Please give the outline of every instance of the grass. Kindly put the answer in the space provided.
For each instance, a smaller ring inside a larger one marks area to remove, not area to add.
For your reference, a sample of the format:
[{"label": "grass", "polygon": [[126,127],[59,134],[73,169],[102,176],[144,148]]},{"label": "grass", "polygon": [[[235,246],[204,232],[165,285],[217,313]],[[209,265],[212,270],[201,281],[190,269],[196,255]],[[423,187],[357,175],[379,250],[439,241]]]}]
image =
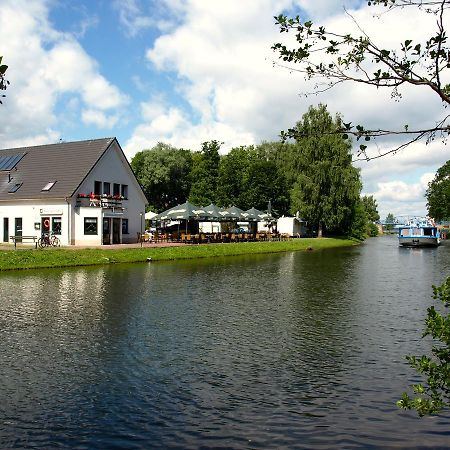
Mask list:
[{"label": "grass", "polygon": [[291,251],[304,251],[317,250],[355,245],[355,241],[347,239],[324,238],[320,239],[302,239],[288,241],[274,242],[258,242],[219,244],[192,245],[173,247],[153,247],[113,249],[47,249],[43,250],[29,249],[8,250],[0,252],[0,271],[23,269],[58,267],[66,267],[121,263],[146,262],[150,257],[152,261],[162,261],[187,259],[232,256],[250,254],[273,253]]}]

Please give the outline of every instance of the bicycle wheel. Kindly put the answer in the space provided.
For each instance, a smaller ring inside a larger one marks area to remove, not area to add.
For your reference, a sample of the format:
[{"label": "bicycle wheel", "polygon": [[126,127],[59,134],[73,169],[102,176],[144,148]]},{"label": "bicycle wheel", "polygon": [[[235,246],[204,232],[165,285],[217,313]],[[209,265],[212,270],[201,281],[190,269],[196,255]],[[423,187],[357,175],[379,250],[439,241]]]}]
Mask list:
[{"label": "bicycle wheel", "polygon": [[38,247],[42,249],[43,247],[44,249],[47,245],[45,238],[42,238],[42,237],[38,239]]},{"label": "bicycle wheel", "polygon": [[59,238],[55,237],[57,236],[52,236],[50,242],[53,247],[58,247],[60,246],[60,242]]}]

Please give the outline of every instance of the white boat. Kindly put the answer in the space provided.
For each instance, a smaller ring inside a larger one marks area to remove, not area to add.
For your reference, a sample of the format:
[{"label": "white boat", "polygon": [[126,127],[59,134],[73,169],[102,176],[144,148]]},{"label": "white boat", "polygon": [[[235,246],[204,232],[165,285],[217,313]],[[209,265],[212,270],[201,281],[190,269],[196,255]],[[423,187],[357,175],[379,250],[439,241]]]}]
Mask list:
[{"label": "white boat", "polygon": [[421,247],[425,246],[432,247],[440,246],[440,233],[434,222],[430,218],[420,219],[415,218],[404,225],[398,227],[398,233],[399,245],[411,247]]}]

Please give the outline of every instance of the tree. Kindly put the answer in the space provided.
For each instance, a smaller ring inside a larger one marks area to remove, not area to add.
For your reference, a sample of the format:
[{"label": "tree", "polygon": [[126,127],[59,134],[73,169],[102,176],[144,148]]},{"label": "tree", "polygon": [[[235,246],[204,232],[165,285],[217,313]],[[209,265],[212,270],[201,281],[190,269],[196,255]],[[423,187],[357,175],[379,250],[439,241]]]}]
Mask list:
[{"label": "tree", "polygon": [[[9,81],[5,79],[5,74],[8,67],[7,65],[1,65],[3,56],[0,56],[0,91],[6,90],[7,86],[9,85]],[[4,98],[5,96],[3,93],[1,96],[0,94],[0,98]],[[2,102],[0,99],[0,104],[2,104]]]},{"label": "tree", "polygon": [[443,166],[439,168],[433,180],[428,184],[428,188],[426,192],[428,215],[438,221],[450,220],[450,159]]},{"label": "tree", "polygon": [[286,184],[286,180],[283,173],[279,168],[275,160],[268,158],[264,149],[252,147],[241,147],[232,149],[227,155],[222,156],[220,163],[217,190],[217,203],[221,206],[235,205],[245,210],[253,207],[265,210],[270,199],[274,209],[280,214],[287,213],[289,206],[288,190]]},{"label": "tree", "polygon": [[392,230],[394,228],[395,218],[394,214],[390,213],[388,213],[385,220],[386,223],[385,228],[388,231]]},{"label": "tree", "polygon": [[380,216],[378,212],[378,206],[376,201],[373,197],[372,195],[370,196],[363,196],[361,199],[365,210],[367,215],[367,219],[371,222],[375,222],[379,220]]},{"label": "tree", "polygon": [[192,156],[189,150],[178,149],[167,144],[159,143],[150,150],[144,150],[136,154],[131,161],[131,165],[136,176],[143,189],[149,203],[149,207],[154,211],[161,212],[180,203],[184,203],[188,197],[190,189],[190,176],[192,164]]},{"label": "tree", "polygon": [[321,237],[323,231],[334,234],[347,234],[350,230],[357,208],[360,203],[360,192],[362,187],[359,170],[352,166],[351,159],[351,143],[329,132],[338,129],[341,125],[341,119],[338,115],[334,120],[322,104],[316,108],[310,107],[308,111],[296,125],[298,132],[296,146],[292,146],[291,160],[297,174],[291,193],[291,212],[295,214],[296,210]]},{"label": "tree", "polygon": [[421,416],[440,412],[443,408],[450,406],[450,314],[448,314],[448,309],[450,305],[450,277],[448,277],[444,283],[438,287],[433,286],[433,298],[440,301],[443,305],[447,313],[446,315],[439,313],[434,306],[430,306],[427,311],[427,315],[423,337],[430,336],[434,341],[431,352],[431,356],[424,355],[420,356],[413,356],[409,355],[406,357],[411,367],[415,369],[419,374],[426,376],[426,385],[421,383],[413,385],[414,397],[412,398],[404,391],[402,399],[397,402],[398,407],[405,409],[414,409]]},{"label": "tree", "polygon": [[[448,56],[450,52],[445,29],[445,14],[450,7],[450,0],[367,0],[368,5],[380,5],[389,10],[415,7],[425,14],[436,15],[436,27],[424,42],[418,42],[409,37],[404,39],[397,49],[386,49],[380,46],[358,26],[360,31],[359,35],[344,34],[334,30],[328,30],[323,26],[315,26],[311,20],[303,21],[299,16],[293,17],[281,15],[274,18],[282,33],[294,32],[297,44],[297,48],[289,48],[282,43],[275,43],[272,48],[288,68],[304,74],[306,78],[323,80],[317,84],[316,93],[326,91],[341,83],[348,82],[361,83],[378,88],[392,88],[392,97],[401,98],[399,87],[407,84],[426,87],[441,100],[444,108],[450,104],[450,85],[445,83],[450,63]],[[373,159],[395,152],[418,140],[425,138],[427,143],[437,136],[446,138],[450,131],[450,116],[444,112],[439,122],[416,129],[410,129],[408,125],[394,129],[366,129],[361,125],[353,125],[349,122],[330,132],[341,133],[344,138],[353,135],[358,140],[369,141],[373,138],[390,135],[399,135],[403,137],[403,143],[372,158],[368,157],[366,152],[367,144],[359,144],[358,156],[362,159]],[[296,137],[305,132],[295,127],[281,134],[285,138]],[[354,18],[347,13],[355,22]]]},{"label": "tree", "polygon": [[201,151],[193,155],[193,166],[191,174],[192,183],[189,195],[189,201],[200,206],[205,206],[216,201],[216,193],[220,158],[219,151],[221,143],[215,140],[202,143],[202,147]]}]

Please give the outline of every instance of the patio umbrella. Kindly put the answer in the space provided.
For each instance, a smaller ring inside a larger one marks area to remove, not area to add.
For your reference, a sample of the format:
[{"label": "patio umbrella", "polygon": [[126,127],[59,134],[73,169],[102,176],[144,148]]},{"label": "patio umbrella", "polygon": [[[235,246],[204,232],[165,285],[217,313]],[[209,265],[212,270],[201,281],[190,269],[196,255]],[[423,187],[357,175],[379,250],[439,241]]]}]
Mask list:
[{"label": "patio umbrella", "polygon": [[267,216],[267,214],[260,211],[253,207],[248,210],[242,213],[242,215],[246,220],[251,221],[256,221],[265,220],[265,216]]},{"label": "patio umbrella", "polygon": [[217,206],[211,203],[211,204],[203,208],[207,213],[211,216],[209,220],[213,221],[218,220],[219,220],[223,217],[220,214],[219,209]]},{"label": "patio umbrella", "polygon": [[154,212],[150,211],[149,211],[145,213],[145,219],[147,220],[151,220],[155,218],[158,214]]},{"label": "patio umbrella", "polygon": [[160,214],[160,219],[165,220],[194,220],[192,219],[201,220],[208,220],[212,215],[204,209],[197,206],[189,202],[185,202],[184,204],[178,205]]},{"label": "patio umbrella", "polygon": [[243,210],[233,206],[234,207],[226,208],[219,210],[219,213],[223,220],[238,220],[243,219],[242,212],[243,214]]}]

